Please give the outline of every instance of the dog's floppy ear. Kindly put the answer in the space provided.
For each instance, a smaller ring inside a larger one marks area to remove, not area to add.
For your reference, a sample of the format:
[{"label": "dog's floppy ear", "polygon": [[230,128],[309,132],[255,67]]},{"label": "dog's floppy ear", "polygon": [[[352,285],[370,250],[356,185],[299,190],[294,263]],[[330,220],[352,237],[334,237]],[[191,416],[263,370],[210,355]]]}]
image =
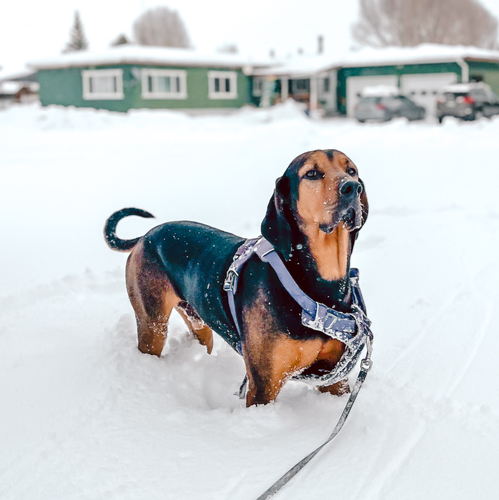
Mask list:
[{"label": "dog's floppy ear", "polygon": [[362,227],[365,223],[368,217],[369,209],[369,205],[367,196],[364,182],[359,177],[359,181],[362,186],[362,191],[360,199],[361,203],[362,211]]},{"label": "dog's floppy ear", "polygon": [[369,205],[367,196],[364,183],[359,177],[359,181],[362,186],[362,192],[360,197],[362,216],[361,226],[353,231],[352,230],[351,237],[351,249],[353,250],[354,243],[358,236],[358,233],[365,223],[368,217],[369,209]]},{"label": "dog's floppy ear", "polygon": [[276,180],[276,186],[272,197],[269,202],[266,214],[261,226],[261,233],[276,249],[286,261],[290,258],[292,250],[292,244],[291,237],[292,231],[290,218],[292,218],[290,206],[290,193],[291,189],[289,177],[284,176]]}]

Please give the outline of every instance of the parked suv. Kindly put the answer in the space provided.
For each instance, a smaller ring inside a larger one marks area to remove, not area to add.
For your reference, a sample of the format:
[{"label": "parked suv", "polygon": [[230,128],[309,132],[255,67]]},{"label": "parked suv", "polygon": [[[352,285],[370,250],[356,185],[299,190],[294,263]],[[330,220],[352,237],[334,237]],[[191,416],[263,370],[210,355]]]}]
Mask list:
[{"label": "parked suv", "polygon": [[381,121],[388,121],[396,117],[404,117],[410,120],[415,120],[424,119],[425,115],[425,108],[418,105],[403,95],[389,95],[385,96],[365,96],[360,99],[355,109],[354,114],[355,118],[360,122],[364,122],[368,120]]},{"label": "parked suv", "polygon": [[467,83],[465,84],[456,84],[448,86],[443,89],[443,95],[437,100],[437,118],[440,124],[446,116],[451,116],[466,120],[474,120],[481,116],[490,117],[499,113],[499,99],[492,91],[489,86],[483,83]]}]

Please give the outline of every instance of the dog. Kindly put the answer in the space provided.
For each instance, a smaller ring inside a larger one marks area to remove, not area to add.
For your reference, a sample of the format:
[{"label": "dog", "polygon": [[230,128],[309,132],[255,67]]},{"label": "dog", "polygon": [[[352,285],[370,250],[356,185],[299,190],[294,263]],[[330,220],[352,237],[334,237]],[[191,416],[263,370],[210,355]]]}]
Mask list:
[{"label": "dog", "polygon": [[[107,220],[104,232],[107,243],[114,250],[131,251],[126,265],[126,287],[137,320],[138,348],[143,353],[160,356],[166,340],[168,319],[173,309],[177,310],[191,331],[210,354],[213,347],[213,330],[243,355],[248,381],[246,405],[266,404],[274,400],[287,380],[299,374],[304,376],[322,374],[332,371],[346,350],[344,343],[300,323],[301,308],[284,289],[272,267],[255,257],[249,259],[239,277],[238,291],[234,299],[240,326],[236,328],[223,287],[227,272],[238,249],[244,242],[244,238],[195,222],[168,222],[155,227],[142,237],[124,241],[115,235],[118,221],[129,215],[154,217],[146,211],[131,208],[118,211]],[[342,152],[332,149],[307,152],[295,158],[277,181],[261,227],[262,236],[270,242],[301,290],[314,300],[343,313],[349,313],[352,308],[352,287],[349,279],[350,259],[356,238],[368,215],[368,202],[365,188],[354,162]],[[338,396],[349,391],[348,381],[342,380],[318,389]]]}]

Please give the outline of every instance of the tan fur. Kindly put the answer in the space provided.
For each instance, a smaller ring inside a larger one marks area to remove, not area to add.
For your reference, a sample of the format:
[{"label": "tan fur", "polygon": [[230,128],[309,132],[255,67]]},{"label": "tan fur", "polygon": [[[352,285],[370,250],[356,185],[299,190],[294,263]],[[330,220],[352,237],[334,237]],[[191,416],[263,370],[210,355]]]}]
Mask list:
[{"label": "tan fur", "polygon": [[190,330],[195,336],[202,345],[206,346],[208,354],[211,354],[213,347],[213,333],[211,329],[200,320],[199,316],[195,317],[189,315],[185,308],[184,308],[179,305],[176,308],[176,310],[180,315]]},{"label": "tan fur", "polygon": [[[327,360],[332,368],[339,361],[346,347],[339,341],[332,339],[326,340],[316,339],[298,340],[290,338],[285,332],[276,333],[276,327],[268,316],[266,305],[269,299],[261,292],[254,304],[245,307],[243,317],[248,329],[247,339],[243,347],[249,383],[246,405],[265,404],[274,400],[287,380],[294,374],[298,373],[312,365],[317,361]],[[339,395],[345,392],[343,385],[339,382],[330,386],[321,388],[321,392],[328,392]],[[255,376],[264,381],[265,392],[258,394]]]},{"label": "tan fur", "polygon": [[166,340],[168,323],[173,307],[177,310],[187,325],[190,331],[195,335],[202,345],[206,346],[209,354],[213,347],[213,337],[212,330],[204,324],[197,314],[188,315],[185,309],[179,306],[181,300],[176,294],[167,276],[157,270],[154,266],[149,263],[144,255],[143,244],[140,240],[129,256],[126,273],[128,293],[137,318],[138,340],[138,347],[141,352],[158,356],[161,355]]},{"label": "tan fur", "polygon": [[350,159],[340,152],[336,153],[331,161],[324,152],[314,152],[297,173],[301,178],[311,169],[318,169],[324,176],[322,180],[309,181],[305,180],[300,183],[297,208],[302,230],[308,237],[311,251],[317,266],[318,271],[322,278],[329,281],[338,280],[346,276],[348,259],[350,252],[350,245],[349,232],[341,222],[332,233],[328,234],[320,230],[319,225],[329,223],[338,204],[338,188],[340,183],[347,175],[346,170],[348,166],[354,166]]},{"label": "tan fur", "polygon": [[350,252],[350,240],[348,231],[343,224],[339,224],[331,234],[327,234],[315,227],[310,225],[303,230],[308,237],[310,249],[316,263],[319,274],[324,279],[329,281],[338,280],[345,277],[347,272],[348,257]]}]

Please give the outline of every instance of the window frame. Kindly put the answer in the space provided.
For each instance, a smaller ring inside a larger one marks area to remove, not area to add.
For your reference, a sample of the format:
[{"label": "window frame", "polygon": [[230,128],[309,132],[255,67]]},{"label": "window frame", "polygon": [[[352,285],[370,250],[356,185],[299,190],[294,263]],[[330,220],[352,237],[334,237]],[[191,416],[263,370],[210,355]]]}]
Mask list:
[{"label": "window frame", "polygon": [[[236,71],[225,71],[218,70],[214,71],[208,71],[208,98],[213,100],[226,99],[238,99],[237,84],[237,77],[238,75]],[[217,79],[230,80],[230,90],[228,91],[225,90],[221,91],[215,89],[215,80]]]},{"label": "window frame", "polygon": [[[117,68],[112,69],[101,69],[83,70],[81,73],[82,77],[83,95],[84,100],[124,100],[123,83],[123,69]],[[90,79],[99,77],[107,77],[116,78],[116,92],[92,92],[91,89]]]},{"label": "window frame", "polygon": [[[150,68],[142,68],[141,73],[141,97],[144,99],[176,99],[183,100],[187,99],[187,71],[185,70],[170,69]],[[162,91],[154,89],[156,78],[160,77],[179,78],[180,87],[180,91]],[[150,76],[153,80],[153,90],[149,91],[148,79]]]},{"label": "window frame", "polygon": [[253,78],[252,91],[252,95],[255,97],[261,97],[263,94],[264,85],[265,81],[265,78],[259,77],[255,77]]}]

